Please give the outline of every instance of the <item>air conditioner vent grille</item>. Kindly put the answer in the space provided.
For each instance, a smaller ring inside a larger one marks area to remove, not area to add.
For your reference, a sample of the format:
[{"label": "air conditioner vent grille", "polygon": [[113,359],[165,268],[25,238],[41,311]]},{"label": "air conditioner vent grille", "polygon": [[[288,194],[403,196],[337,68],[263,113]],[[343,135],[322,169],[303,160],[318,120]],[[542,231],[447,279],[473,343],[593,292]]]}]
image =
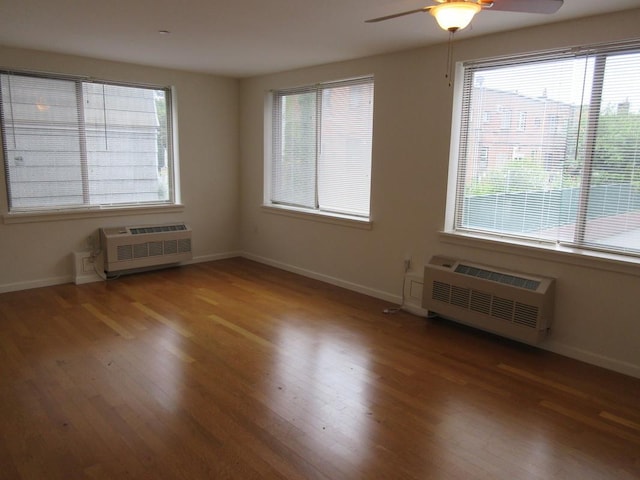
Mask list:
[{"label": "air conditioner vent grille", "polygon": [[484,292],[454,285],[444,282],[433,280],[431,299],[467,310],[480,313],[497,319],[504,320],[532,329],[536,329],[540,310],[537,306],[519,302],[509,299],[500,297]]},{"label": "air conditioner vent grille", "polygon": [[138,227],[134,227],[128,229],[132,235],[169,232],[184,231],[188,230],[185,224],[176,224],[174,225],[162,225],[158,226]]},{"label": "air conditioner vent grille", "polygon": [[149,256],[158,256],[163,254],[163,242],[161,241],[150,241],[152,242],[148,242]]},{"label": "air conditioner vent grille", "polygon": [[514,302],[511,300],[498,297],[494,296],[491,307],[491,315],[494,317],[509,321],[513,320],[514,308]]},{"label": "air conditioner vent grille", "polygon": [[148,243],[144,243],[140,244],[137,244],[133,245],[133,254],[134,258],[143,258],[148,256],[149,255],[148,248]]},{"label": "air conditioner vent grille", "polygon": [[165,255],[178,253],[177,252],[177,240],[165,240],[164,243],[164,251]]},{"label": "air conditioner vent grille", "polygon": [[539,311],[538,307],[532,305],[524,304],[516,302],[515,306],[514,323],[515,323],[531,328],[536,328],[537,322]]},{"label": "air conditioner vent grille", "polygon": [[118,261],[127,261],[133,259],[133,252],[132,245],[128,244],[130,245],[121,245],[117,246],[117,257]]},{"label": "air conditioner vent grille", "polygon": [[180,239],[178,240],[177,249],[179,253],[190,252],[191,252],[191,241],[190,237],[185,239]]},{"label": "air conditioner vent grille", "polygon": [[463,264],[458,264],[454,271],[461,274],[479,278],[530,290],[537,290],[541,283],[538,281],[517,276],[480,268]]},{"label": "air conditioner vent grille", "polygon": [[442,302],[449,303],[450,295],[450,290],[451,286],[447,283],[436,281],[433,282],[432,298]]},{"label": "air conditioner vent grille", "polygon": [[455,305],[462,308],[468,309],[469,307],[470,297],[471,293],[470,289],[456,286],[452,286],[451,293],[451,304]]},{"label": "air conditioner vent grille", "polygon": [[481,313],[486,315],[490,315],[491,303],[491,295],[487,293],[482,292],[475,290],[473,290],[471,295],[470,310]]},{"label": "air conditioner vent grille", "polygon": [[191,253],[191,239],[180,239],[176,240],[155,241],[135,244],[121,245],[117,247],[117,255],[118,261],[125,261],[153,256],[170,255],[180,253]]}]

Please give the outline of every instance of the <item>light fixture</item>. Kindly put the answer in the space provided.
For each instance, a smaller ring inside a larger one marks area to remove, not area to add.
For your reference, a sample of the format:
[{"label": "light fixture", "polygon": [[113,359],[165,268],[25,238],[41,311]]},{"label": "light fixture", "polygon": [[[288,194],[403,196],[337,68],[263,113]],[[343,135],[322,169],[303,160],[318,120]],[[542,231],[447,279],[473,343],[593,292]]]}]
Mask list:
[{"label": "light fixture", "polygon": [[450,32],[455,32],[468,26],[476,13],[480,11],[482,7],[478,3],[461,0],[459,1],[455,0],[453,1],[447,1],[436,6],[430,9],[430,13],[435,17],[437,22],[441,28]]}]

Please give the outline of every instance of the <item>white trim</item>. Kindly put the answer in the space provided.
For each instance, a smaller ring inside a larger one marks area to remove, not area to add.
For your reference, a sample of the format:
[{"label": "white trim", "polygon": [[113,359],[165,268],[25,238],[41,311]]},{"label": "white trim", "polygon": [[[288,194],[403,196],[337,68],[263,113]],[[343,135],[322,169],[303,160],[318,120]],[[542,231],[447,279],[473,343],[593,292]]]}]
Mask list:
[{"label": "white trim", "polygon": [[56,221],[63,221],[76,219],[95,218],[112,216],[137,215],[164,213],[176,213],[183,212],[185,207],[181,204],[166,204],[168,205],[136,206],[120,206],[108,207],[86,208],[71,210],[66,210],[60,209],[48,211],[42,211],[11,213],[6,213],[2,216],[4,224],[30,223]]},{"label": "white trim", "polygon": [[401,296],[392,294],[351,282],[310,270],[302,268],[282,262],[245,252],[240,255],[244,258],[287,271],[320,281],[349,290],[383,300],[394,304],[398,304],[402,301]]},{"label": "white trim", "polygon": [[636,365],[609,357],[584,350],[560,343],[555,343],[551,339],[538,346],[543,349],[560,355],[613,371],[637,378],[640,378],[640,365]]},{"label": "white trim", "polygon": [[190,260],[181,263],[180,265],[188,265],[208,262],[227,259],[237,257],[243,256],[241,252],[237,251],[232,251],[230,252],[221,253],[215,254],[211,254],[194,257]]},{"label": "white trim", "polygon": [[456,207],[456,202],[458,183],[459,149],[461,130],[461,121],[462,113],[464,69],[462,62],[456,64],[452,112],[452,116],[447,185],[447,191],[445,209],[445,228],[452,229],[455,223]]},{"label": "white trim", "polygon": [[[0,293],[5,293],[44,287],[52,286],[69,283],[83,284],[92,282],[98,280],[91,274],[85,274],[78,277],[79,282],[76,282],[73,274],[63,276],[53,277],[37,280],[21,282],[17,282],[8,284],[0,284]],[[190,261],[182,262],[177,266],[184,265],[188,265],[226,259],[236,257],[243,256],[241,252],[232,251],[224,253],[206,255],[194,257]]]},{"label": "white trim", "polygon": [[51,286],[74,282],[74,275],[72,274],[62,276],[52,277],[43,279],[5,284],[0,285],[0,293],[5,293]]},{"label": "white trim", "polygon": [[171,173],[173,178],[173,184],[169,186],[173,188],[173,200],[176,206],[180,206],[182,199],[181,180],[179,152],[179,134],[178,111],[178,94],[176,86],[170,87],[171,101],[171,121],[168,127],[171,131],[168,134],[168,138],[172,151],[173,168]]},{"label": "white trim", "polygon": [[273,97],[269,91],[265,95],[263,112],[264,116],[263,123],[264,127],[263,136],[263,190],[263,204],[270,204],[272,193],[272,169],[273,121]]},{"label": "white trim", "polygon": [[341,214],[332,213],[321,211],[298,208],[288,206],[271,204],[264,204],[261,208],[264,212],[308,220],[345,226],[370,230],[372,229],[372,221],[369,219]]}]

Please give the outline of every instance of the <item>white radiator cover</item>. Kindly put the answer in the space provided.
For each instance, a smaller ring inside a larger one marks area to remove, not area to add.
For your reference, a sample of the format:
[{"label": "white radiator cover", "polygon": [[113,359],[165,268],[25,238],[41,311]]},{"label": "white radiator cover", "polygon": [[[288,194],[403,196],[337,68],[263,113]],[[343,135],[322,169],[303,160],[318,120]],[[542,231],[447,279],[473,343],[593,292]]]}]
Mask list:
[{"label": "white radiator cover", "polygon": [[545,338],[551,326],[553,316],[555,279],[516,272],[444,256],[434,256],[425,267],[424,284],[422,302],[425,309],[449,319],[529,344],[536,344]]},{"label": "white radiator cover", "polygon": [[108,273],[147,268],[178,263],[192,259],[192,230],[185,224],[181,222],[176,224],[154,225],[144,225],[104,228],[100,229],[101,246],[104,257],[104,270]]}]

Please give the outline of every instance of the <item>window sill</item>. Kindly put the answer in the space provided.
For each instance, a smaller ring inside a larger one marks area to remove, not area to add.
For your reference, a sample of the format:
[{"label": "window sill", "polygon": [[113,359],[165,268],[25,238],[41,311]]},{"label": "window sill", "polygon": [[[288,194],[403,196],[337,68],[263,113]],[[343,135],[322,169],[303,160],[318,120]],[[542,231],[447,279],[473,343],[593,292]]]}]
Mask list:
[{"label": "window sill", "polygon": [[6,213],[2,216],[4,224],[14,224],[59,221],[77,219],[94,218],[114,216],[151,214],[162,213],[171,213],[182,212],[185,206],[181,204],[174,204],[171,205],[137,206],[115,207],[88,208],[69,210],[38,211],[34,212]]},{"label": "window sill", "polygon": [[468,247],[478,248],[498,252],[518,255],[541,260],[565,263],[571,265],[631,275],[640,276],[640,258],[628,257],[607,253],[590,251],[556,245],[493,237],[476,234],[448,231],[443,231],[438,233],[441,241],[445,243]]},{"label": "window sill", "polygon": [[362,229],[372,230],[372,220],[353,216],[338,214],[309,210],[287,206],[264,204],[262,210],[268,213],[292,217],[307,220],[333,224]]}]

